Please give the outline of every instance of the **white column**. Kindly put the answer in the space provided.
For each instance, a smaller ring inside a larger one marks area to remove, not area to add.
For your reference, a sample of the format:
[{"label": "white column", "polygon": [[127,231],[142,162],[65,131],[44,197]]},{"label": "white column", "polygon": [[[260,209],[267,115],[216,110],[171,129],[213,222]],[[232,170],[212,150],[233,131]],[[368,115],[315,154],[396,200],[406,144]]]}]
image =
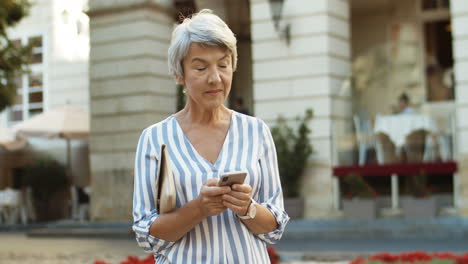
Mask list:
[{"label": "white column", "polygon": [[133,172],[136,145],[141,131],[148,126],[161,120],[175,111],[175,82],[168,73],[167,54],[173,23],[171,11],[158,3],[162,1],[130,0],[100,0],[90,2],[90,39],[91,44],[90,63],[91,131],[90,143],[92,183],[91,212],[92,219],[96,220],[115,221],[131,219]]},{"label": "white column", "polygon": [[198,10],[198,11],[206,8],[210,9],[223,20],[226,21],[227,18],[226,13],[225,0],[195,0],[196,6]]},{"label": "white column", "polygon": [[332,144],[331,139],[333,123],[349,119],[351,106],[349,96],[339,95],[343,80],[350,74],[350,50],[349,5],[348,1],[334,0],[292,0],[284,1],[283,18],[280,24],[280,29],[290,25],[291,40],[289,45],[275,30],[268,0],[251,0],[251,18],[253,61],[254,106],[256,115],[265,120],[269,125],[273,125],[279,114],[291,119],[304,114],[306,108],[314,109],[315,117],[310,123],[312,143],[315,151],[305,175],[302,193],[305,198],[305,218],[324,218],[331,217],[333,206],[333,181],[331,168]]},{"label": "white column", "polygon": [[458,179],[454,184],[458,183],[455,191],[459,196],[457,200],[458,211],[459,215],[468,216],[468,117],[468,47],[468,2],[464,0],[451,0],[452,33],[453,41],[454,71],[455,75],[456,89],[455,93],[456,97],[457,113],[456,126],[457,148],[458,164],[459,168]]}]

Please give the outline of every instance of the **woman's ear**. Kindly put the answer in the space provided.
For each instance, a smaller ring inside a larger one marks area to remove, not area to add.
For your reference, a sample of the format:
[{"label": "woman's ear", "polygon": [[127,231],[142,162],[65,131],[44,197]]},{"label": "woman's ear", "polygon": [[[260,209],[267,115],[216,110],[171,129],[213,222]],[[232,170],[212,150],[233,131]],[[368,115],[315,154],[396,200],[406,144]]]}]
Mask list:
[{"label": "woman's ear", "polygon": [[178,75],[175,76],[176,80],[176,83],[179,85],[185,85],[185,79],[182,77]]}]

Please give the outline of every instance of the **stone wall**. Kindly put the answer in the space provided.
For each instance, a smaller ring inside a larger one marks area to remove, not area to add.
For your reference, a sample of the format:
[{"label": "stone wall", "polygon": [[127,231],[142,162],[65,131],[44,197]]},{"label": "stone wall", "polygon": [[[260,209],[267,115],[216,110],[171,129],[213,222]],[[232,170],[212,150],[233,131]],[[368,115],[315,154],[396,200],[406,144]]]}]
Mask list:
[{"label": "stone wall", "polygon": [[468,117],[468,47],[468,3],[463,0],[451,0],[451,6],[453,43],[454,69],[456,86],[455,97],[456,95],[457,113],[456,131],[457,139],[456,149],[458,156],[459,173],[458,176],[458,200],[459,214],[462,216],[468,216]]},{"label": "stone wall", "polygon": [[90,145],[92,194],[91,199],[91,219],[97,221],[126,221],[131,220],[133,186],[133,173],[135,153],[138,139],[142,130],[148,126],[161,120],[174,112],[176,107],[175,82],[169,74],[167,64],[167,50],[169,45],[173,22],[171,10],[154,1],[136,0],[101,0],[99,1],[90,1],[90,36],[91,42],[90,65],[91,129]]},{"label": "stone wall", "polygon": [[309,124],[312,130],[311,141],[314,149],[314,153],[304,177],[304,186],[302,192],[305,199],[305,218],[329,218],[332,214],[332,178],[331,171],[333,126],[341,124],[349,118],[351,108],[349,95],[339,94],[343,80],[350,74],[350,52],[349,5],[347,1],[333,0],[321,0],[317,1],[301,0],[285,1],[280,29],[290,24],[291,41],[289,45],[276,31],[271,16],[268,0],[251,0],[251,18],[253,62],[254,102],[255,114],[272,126],[279,114],[290,119],[303,114],[306,108],[314,109],[315,117]]}]

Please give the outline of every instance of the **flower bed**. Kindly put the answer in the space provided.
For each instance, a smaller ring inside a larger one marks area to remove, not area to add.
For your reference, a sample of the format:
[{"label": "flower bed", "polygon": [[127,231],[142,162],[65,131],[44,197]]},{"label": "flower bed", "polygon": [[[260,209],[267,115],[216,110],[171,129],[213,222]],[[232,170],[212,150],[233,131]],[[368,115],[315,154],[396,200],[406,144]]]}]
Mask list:
[{"label": "flower bed", "polygon": [[468,264],[468,252],[463,255],[456,255],[452,253],[428,253],[421,251],[415,251],[413,252],[406,252],[399,254],[391,254],[386,252],[377,254],[366,258],[358,258],[350,262],[350,264],[362,264],[395,263],[408,263],[441,264]]},{"label": "flower bed", "polygon": [[[130,256],[128,256],[126,260],[123,261],[119,264],[154,264],[155,262],[154,258],[152,254],[150,254],[145,258],[140,260],[138,257]],[[101,260],[97,260],[93,263],[96,264],[111,264],[109,263]]]},{"label": "flower bed", "polygon": [[[122,264],[155,264],[154,256],[151,254],[145,258],[140,260],[138,257],[130,256],[128,256],[126,260],[125,260],[119,263]],[[279,263],[279,256],[276,252],[275,248],[271,246],[269,246],[268,248],[267,246],[267,251],[270,258],[271,264],[275,264]],[[102,260],[97,260],[93,263],[96,264],[111,264],[107,262]],[[468,264],[468,263],[462,263],[464,264]]]}]

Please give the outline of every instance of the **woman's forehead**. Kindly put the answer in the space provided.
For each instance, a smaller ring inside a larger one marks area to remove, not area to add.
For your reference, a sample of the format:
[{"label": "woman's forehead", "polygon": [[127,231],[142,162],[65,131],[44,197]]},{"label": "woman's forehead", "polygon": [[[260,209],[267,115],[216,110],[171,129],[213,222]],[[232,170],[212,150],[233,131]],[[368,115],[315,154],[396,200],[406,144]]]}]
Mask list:
[{"label": "woman's forehead", "polygon": [[230,53],[228,49],[226,47],[210,45],[197,43],[191,43],[187,54],[185,58],[185,60],[191,61],[198,58],[198,59],[207,60],[219,60],[225,58],[230,59]]}]

